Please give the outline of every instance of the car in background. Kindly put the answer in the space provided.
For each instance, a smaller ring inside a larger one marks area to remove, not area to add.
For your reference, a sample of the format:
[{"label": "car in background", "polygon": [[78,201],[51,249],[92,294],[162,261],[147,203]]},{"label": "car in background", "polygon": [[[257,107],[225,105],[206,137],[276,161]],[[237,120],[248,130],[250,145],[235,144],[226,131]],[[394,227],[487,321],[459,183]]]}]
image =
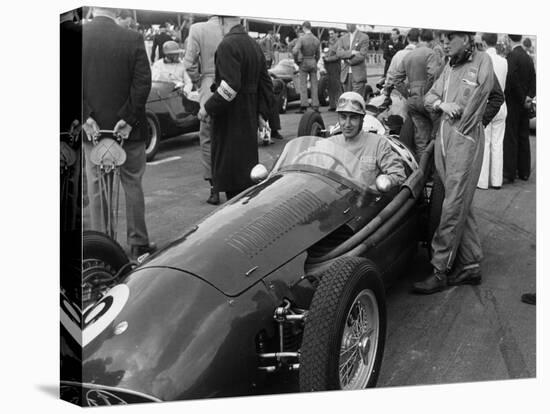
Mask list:
[{"label": "car in background", "polygon": [[[280,113],[285,113],[287,109],[288,103],[300,100],[300,88],[299,69],[293,59],[288,58],[281,60],[273,67],[268,70],[268,71],[274,82],[274,90],[276,94],[280,94]],[[328,106],[328,77],[324,71],[318,70],[318,95],[320,106]],[[310,83],[308,80],[308,96],[311,97],[310,87]]]},{"label": "car in background", "polygon": [[159,149],[160,141],[171,137],[190,132],[198,131],[200,127],[200,122],[197,117],[200,106],[198,102],[198,92],[191,92],[187,97],[183,92],[180,86],[173,82],[159,81],[153,81],[151,89],[146,105],[146,115],[147,119],[148,135],[146,143],[146,151],[147,161],[152,161]]}]

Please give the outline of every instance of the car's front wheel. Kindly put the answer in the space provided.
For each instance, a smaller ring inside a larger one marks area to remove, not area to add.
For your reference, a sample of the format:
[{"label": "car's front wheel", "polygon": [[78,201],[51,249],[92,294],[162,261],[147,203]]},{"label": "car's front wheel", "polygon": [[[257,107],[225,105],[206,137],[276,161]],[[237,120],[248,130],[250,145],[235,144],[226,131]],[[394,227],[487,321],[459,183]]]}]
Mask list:
[{"label": "car's front wheel", "polygon": [[159,148],[161,132],[159,122],[155,114],[151,112],[146,112],[147,124],[147,129],[148,133],[146,143],[146,159],[148,162],[153,160]]},{"label": "car's front wheel", "polygon": [[107,290],[116,284],[119,279],[118,274],[120,270],[128,265],[129,261],[121,246],[114,240],[103,233],[95,231],[83,231],[82,236],[82,309],[86,309],[90,305],[100,299]]},{"label": "car's front wheel", "polygon": [[319,81],[318,90],[318,96],[319,102],[321,106],[328,106],[329,104],[328,82],[329,80],[327,75],[322,75]]},{"label": "car's front wheel", "polygon": [[306,319],[300,355],[300,370],[299,377],[300,391],[315,391],[349,389],[362,389],[375,386],[379,373],[384,349],[386,329],[386,312],[384,288],[378,271],[372,262],[359,258],[342,258],[334,262],[323,275],[320,283],[313,297],[312,303]]}]

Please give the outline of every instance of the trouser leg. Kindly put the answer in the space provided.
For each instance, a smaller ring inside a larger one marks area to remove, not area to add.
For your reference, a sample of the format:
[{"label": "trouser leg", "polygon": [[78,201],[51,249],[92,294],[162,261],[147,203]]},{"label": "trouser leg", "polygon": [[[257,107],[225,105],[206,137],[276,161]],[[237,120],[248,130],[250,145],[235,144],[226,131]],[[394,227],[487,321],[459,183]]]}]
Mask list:
[{"label": "trouser leg", "polygon": [[[445,190],[445,196],[442,207],[441,220],[432,240],[432,265],[439,271],[449,271],[452,267],[458,250],[462,249],[461,257],[471,257],[481,260],[481,249],[476,241],[477,234],[471,234],[477,232],[475,222],[468,219],[483,159],[483,153],[484,137],[483,130],[480,125],[477,131],[473,132],[479,136],[471,137],[474,141],[461,136],[447,128],[445,139],[445,156],[441,151],[441,139],[437,137],[435,157],[437,171],[443,182]],[[462,244],[463,233],[467,227],[465,243]]]},{"label": "trouser leg", "polygon": [[129,246],[142,245],[149,245],[149,240],[145,220],[145,204],[142,183],[142,178],[145,171],[146,162],[145,147],[145,142],[128,141],[123,145],[127,155],[126,162],[120,167],[120,178],[125,195],[126,207],[127,237],[127,243]]},{"label": "trouser leg", "polygon": [[519,109],[514,106],[510,106],[508,110],[508,114],[506,118],[505,127],[505,132],[503,144],[503,176],[508,179],[513,181],[516,177],[517,173],[518,145],[518,127],[519,119],[516,113]]},{"label": "trouser leg", "polygon": [[503,142],[505,130],[505,118],[501,118],[493,121],[490,125],[492,126],[491,143],[491,150],[490,181],[490,185],[493,186],[498,187],[502,186],[503,176]]},{"label": "trouser leg", "polygon": [[301,107],[307,107],[308,105],[307,84],[307,78],[308,72],[304,71],[300,69],[299,71],[300,91],[300,103]]},{"label": "trouser leg", "polygon": [[432,127],[432,123],[429,117],[425,116],[417,111],[410,111],[409,114],[411,118],[414,125],[414,137],[416,152],[416,157],[418,161],[424,152],[429,142],[431,137]]},{"label": "trouser leg", "polygon": [[481,243],[478,231],[478,228],[473,211],[473,207],[470,205],[467,213],[461,240],[458,249],[455,261],[457,263],[461,266],[466,266],[480,263],[483,257],[482,254]]},{"label": "trouser leg", "polygon": [[477,186],[483,189],[488,189],[489,185],[489,176],[491,168],[492,161],[491,156],[491,140],[493,128],[490,122],[485,129],[484,149],[483,154],[483,160],[479,178]]},{"label": "trouser leg", "polygon": [[341,93],[342,87],[341,83],[339,81],[339,64],[332,63],[326,65],[328,75],[328,79],[329,107],[335,109],[337,105],[337,100]]},{"label": "trouser leg", "polygon": [[348,74],[345,81],[343,82],[342,83],[342,88],[344,92],[347,92],[352,90],[352,87],[351,74]]},{"label": "trouser leg", "polygon": [[524,113],[519,117],[518,134],[518,149],[517,168],[519,177],[525,178],[529,178],[531,171],[531,158],[529,136],[529,119],[525,110]]},{"label": "trouser leg", "polygon": [[87,142],[83,142],[86,174],[87,194],[88,194],[90,217],[90,226],[92,230],[94,230],[106,233],[107,213],[107,205],[102,200],[100,192],[100,174],[99,167],[90,161],[90,153],[93,147],[91,143]]},{"label": "trouser leg", "polygon": [[352,81],[352,91],[355,92],[356,92],[362,96],[364,96],[365,91],[366,81],[362,81],[358,82]]},{"label": "trouser leg", "polygon": [[316,69],[310,72],[309,72],[311,87],[311,92],[312,106],[316,108],[320,107],[319,106],[318,87],[317,71]]},{"label": "trouser leg", "polygon": [[[201,160],[203,167],[203,178],[206,180],[212,180],[211,148],[212,126],[212,122],[210,118],[208,121],[200,121],[199,139],[201,150]],[[199,90],[200,102],[202,107],[207,100],[208,100],[213,93],[211,92],[210,87],[214,82],[214,75],[203,75],[201,79],[201,85]]]}]

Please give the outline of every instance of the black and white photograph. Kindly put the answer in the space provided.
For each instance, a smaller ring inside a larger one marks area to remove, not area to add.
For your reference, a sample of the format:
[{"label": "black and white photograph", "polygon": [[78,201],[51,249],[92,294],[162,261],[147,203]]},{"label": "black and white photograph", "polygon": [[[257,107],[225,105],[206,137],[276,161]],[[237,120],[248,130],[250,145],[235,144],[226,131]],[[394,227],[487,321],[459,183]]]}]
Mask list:
[{"label": "black and white photograph", "polygon": [[[538,90],[542,91],[545,36],[541,25],[516,22],[521,14],[507,11],[503,22],[465,17],[493,10],[493,19],[509,2],[476,10],[473,4],[425,2],[435,12],[395,10],[392,4],[354,4],[355,10],[331,11],[340,5],[102,2],[48,7],[54,40],[47,42],[57,51],[56,65],[48,74],[60,82],[47,86],[58,96],[58,107],[48,113],[48,207],[41,221],[56,233],[44,233],[50,259],[41,265],[48,288],[39,330],[51,336],[46,359],[50,371],[35,378],[34,390],[47,410],[131,405],[134,410],[226,410],[232,412],[314,409],[325,413],[341,409],[417,412],[542,411],[546,370],[543,367],[544,189],[537,183],[545,173]],[[521,18],[543,13],[533,4]],[[419,8],[402,0],[395,9]]]}]

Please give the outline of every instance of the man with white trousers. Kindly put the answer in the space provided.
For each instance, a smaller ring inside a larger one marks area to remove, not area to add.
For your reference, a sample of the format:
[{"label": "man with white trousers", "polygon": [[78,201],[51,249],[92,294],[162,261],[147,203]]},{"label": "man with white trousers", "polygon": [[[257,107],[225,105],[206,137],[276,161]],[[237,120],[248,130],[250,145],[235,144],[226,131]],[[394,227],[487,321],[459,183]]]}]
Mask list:
[{"label": "man with white trousers", "polygon": [[[501,189],[503,178],[503,142],[504,138],[507,112],[507,107],[505,101],[496,116],[492,120],[485,128],[485,141],[483,163],[477,187],[481,189],[487,189],[490,187],[496,189]],[[485,50],[492,60],[494,72],[502,90],[504,92],[508,68],[507,60],[503,57],[498,55],[495,47],[497,43],[498,37],[496,33],[484,33],[482,36],[482,43]]]}]

